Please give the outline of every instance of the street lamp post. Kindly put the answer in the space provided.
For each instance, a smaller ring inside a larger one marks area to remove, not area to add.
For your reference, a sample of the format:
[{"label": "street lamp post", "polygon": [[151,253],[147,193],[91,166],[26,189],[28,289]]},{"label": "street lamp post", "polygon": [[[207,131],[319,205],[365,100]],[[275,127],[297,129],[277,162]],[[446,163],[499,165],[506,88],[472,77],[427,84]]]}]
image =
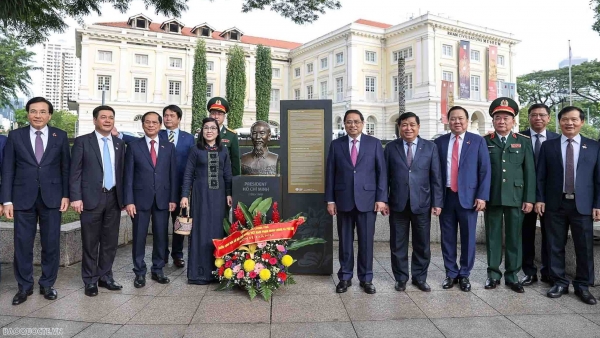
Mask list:
[{"label": "street lamp post", "polygon": [[108,87],[107,85],[103,85],[102,94],[102,105],[105,105],[105,94],[107,90],[108,92]]}]

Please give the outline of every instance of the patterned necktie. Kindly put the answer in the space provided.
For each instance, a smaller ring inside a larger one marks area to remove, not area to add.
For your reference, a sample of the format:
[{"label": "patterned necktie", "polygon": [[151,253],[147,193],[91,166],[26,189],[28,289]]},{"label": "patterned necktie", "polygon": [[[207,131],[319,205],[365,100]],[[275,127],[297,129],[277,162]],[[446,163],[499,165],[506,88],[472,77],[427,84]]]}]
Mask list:
[{"label": "patterned necktie", "polygon": [[112,165],[107,137],[103,137],[102,140],[104,141],[103,152],[103,161],[104,181],[104,188],[111,189],[114,185]]},{"label": "patterned necktie", "polygon": [[565,177],[565,193],[569,194],[573,194],[575,191],[575,179],[574,158],[573,143],[572,145],[573,140],[568,138],[568,142],[566,150],[566,161],[565,170],[566,168]]},{"label": "patterned necktie", "polygon": [[540,140],[541,135],[539,134],[535,134],[536,139],[534,147],[534,155],[536,167],[538,162],[540,149],[541,149],[541,138]]},{"label": "patterned necktie", "polygon": [[153,165],[156,166],[157,158],[156,150],[155,149],[154,144],[157,142],[153,140],[150,141],[151,146],[150,155]]},{"label": "patterned necktie", "polygon": [[174,132],[172,129],[169,133],[168,140],[170,143],[174,143]]},{"label": "patterned necktie", "polygon": [[407,152],[407,163],[409,168],[411,167],[413,159],[413,155],[412,148],[413,143],[411,142],[407,142],[408,149]]},{"label": "patterned necktie", "polygon": [[356,146],[357,141],[358,140],[354,139],[352,141],[351,155],[351,159],[353,166],[357,166],[356,165],[358,154],[358,152]]},{"label": "patterned necktie", "polygon": [[502,136],[501,139],[502,144],[505,145],[506,143],[506,137]]},{"label": "patterned necktie", "polygon": [[459,136],[455,136],[455,141],[453,145],[452,155],[451,162],[451,183],[450,187],[453,192],[458,192],[458,179],[459,149],[459,141],[460,137]]},{"label": "patterned necktie", "polygon": [[44,152],[43,142],[41,136],[42,132],[40,131],[36,131],[35,134],[37,135],[35,141],[35,156],[38,163],[38,164],[41,162]]}]

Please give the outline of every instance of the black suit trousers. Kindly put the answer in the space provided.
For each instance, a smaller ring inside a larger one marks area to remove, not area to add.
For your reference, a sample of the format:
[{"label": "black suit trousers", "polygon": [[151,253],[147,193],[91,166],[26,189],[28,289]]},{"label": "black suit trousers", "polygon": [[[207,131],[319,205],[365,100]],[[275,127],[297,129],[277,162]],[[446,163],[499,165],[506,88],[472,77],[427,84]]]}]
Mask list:
[{"label": "black suit trousers", "polygon": [[575,278],[572,282],[575,289],[580,289],[587,290],[589,285],[593,285],[594,279],[593,242],[593,220],[591,215],[581,215],[577,210],[574,198],[569,200],[564,198],[558,210],[550,210],[546,209],[545,220],[547,239],[547,246],[549,254],[549,263],[550,277],[552,277],[557,285],[566,287],[570,284],[565,274],[565,248],[567,243],[568,231],[570,226],[576,257],[576,273]]},{"label": "black suit trousers", "polygon": [[[523,255],[522,264],[522,268],[525,275],[533,276],[537,274],[538,269],[535,263],[536,249],[535,242],[537,223],[537,215],[534,211],[524,215],[522,227],[522,251]],[[545,218],[543,215],[540,219],[541,229],[541,261],[540,272],[542,276],[549,276],[548,265],[548,255],[546,235],[546,228],[544,224]]]},{"label": "black suit trousers", "polygon": [[166,253],[168,245],[168,227],[169,209],[160,210],[157,205],[155,197],[150,210],[136,210],[137,213],[132,220],[133,229],[133,239],[132,254],[134,266],[133,270],[136,275],[144,275],[148,272],[144,258],[146,242],[150,220],[152,221],[153,248],[152,253],[152,262],[151,273],[162,273],[165,265]]},{"label": "black suit trousers", "polygon": [[411,269],[412,280],[417,281],[426,281],[431,254],[430,249],[430,236],[431,214],[427,212],[422,214],[414,214],[410,208],[410,201],[407,201],[406,207],[403,211],[399,212],[391,210],[389,218],[390,228],[390,242],[392,270],[396,281],[408,281],[409,277],[408,258],[409,232],[412,232],[412,244],[413,248],[411,260]]},{"label": "black suit trousers", "polygon": [[118,245],[120,218],[121,211],[118,204],[115,190],[100,193],[99,202],[95,209],[91,210],[84,210],[81,214],[81,232],[83,248],[82,257],[82,279],[85,284],[96,283],[100,280],[105,281],[112,279],[112,267]]}]

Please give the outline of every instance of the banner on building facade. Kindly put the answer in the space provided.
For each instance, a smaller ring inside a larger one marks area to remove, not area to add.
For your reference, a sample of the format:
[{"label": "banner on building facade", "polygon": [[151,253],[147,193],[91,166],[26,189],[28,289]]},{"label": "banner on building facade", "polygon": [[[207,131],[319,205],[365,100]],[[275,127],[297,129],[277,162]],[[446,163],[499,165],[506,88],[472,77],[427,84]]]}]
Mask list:
[{"label": "banner on building facade", "polygon": [[443,124],[448,124],[448,118],[447,114],[449,109],[454,106],[454,83],[449,81],[442,80],[441,101],[441,119]]},{"label": "banner on building facade", "polygon": [[488,55],[488,86],[487,95],[488,101],[494,101],[497,97],[497,89],[498,91],[497,84],[497,46],[489,46]]},{"label": "banner on building facade", "polygon": [[470,99],[470,42],[468,41],[460,40],[459,57],[459,98],[464,99]]},{"label": "banner on building facade", "polygon": [[516,93],[516,85],[517,84],[513,83],[504,82],[503,84],[502,82],[501,94],[502,96],[512,98],[510,99],[515,99]]}]

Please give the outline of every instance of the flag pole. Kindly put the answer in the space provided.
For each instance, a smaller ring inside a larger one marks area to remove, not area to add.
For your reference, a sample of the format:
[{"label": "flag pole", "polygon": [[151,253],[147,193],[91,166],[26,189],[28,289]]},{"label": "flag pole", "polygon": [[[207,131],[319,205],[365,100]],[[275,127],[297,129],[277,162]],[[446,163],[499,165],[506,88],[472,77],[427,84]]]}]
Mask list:
[{"label": "flag pole", "polygon": [[570,40],[568,40],[569,46],[569,105],[573,106],[572,105],[572,74],[571,70],[572,64],[572,56]]}]

